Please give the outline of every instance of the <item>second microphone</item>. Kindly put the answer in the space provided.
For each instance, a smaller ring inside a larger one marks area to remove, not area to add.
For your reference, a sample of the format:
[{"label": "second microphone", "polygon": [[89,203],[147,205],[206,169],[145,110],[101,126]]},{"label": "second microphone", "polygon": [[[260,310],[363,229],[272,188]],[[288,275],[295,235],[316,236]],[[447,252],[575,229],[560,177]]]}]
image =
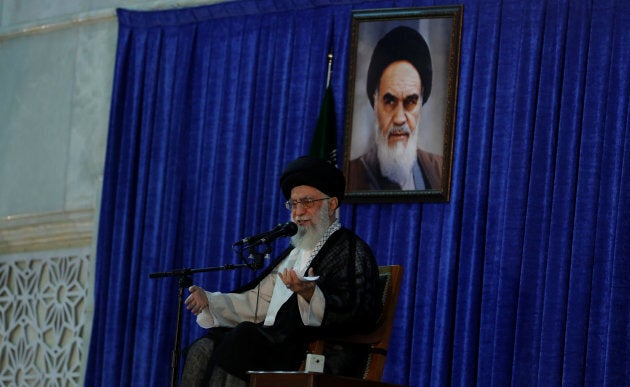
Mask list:
[{"label": "second microphone", "polygon": [[293,222],[288,222],[286,223],[280,224],[273,228],[272,230],[254,235],[243,239],[239,241],[235,242],[233,246],[250,246],[260,244],[268,243],[278,238],[283,237],[292,236],[296,234],[298,229],[296,224]]}]

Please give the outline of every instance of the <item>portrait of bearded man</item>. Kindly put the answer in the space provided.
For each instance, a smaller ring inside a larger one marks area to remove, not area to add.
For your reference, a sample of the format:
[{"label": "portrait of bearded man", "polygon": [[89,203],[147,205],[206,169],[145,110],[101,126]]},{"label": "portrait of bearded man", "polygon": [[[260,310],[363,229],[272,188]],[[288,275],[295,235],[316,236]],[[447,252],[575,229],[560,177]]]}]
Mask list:
[{"label": "portrait of bearded man", "polygon": [[372,54],[367,74],[366,93],[376,118],[372,130],[372,143],[367,152],[349,162],[348,173],[348,191],[377,190],[417,190],[440,189],[444,157],[418,147],[419,129],[423,115],[422,108],[429,98],[432,90],[433,72],[431,54],[425,39],[417,30],[406,26],[398,26],[387,33],[377,43]]}]

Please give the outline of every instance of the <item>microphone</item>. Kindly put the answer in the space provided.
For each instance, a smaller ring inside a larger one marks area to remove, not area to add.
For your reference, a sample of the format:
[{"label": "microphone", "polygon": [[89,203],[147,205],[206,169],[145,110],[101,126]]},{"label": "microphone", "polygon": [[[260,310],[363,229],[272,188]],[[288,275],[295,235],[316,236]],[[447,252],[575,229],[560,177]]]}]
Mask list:
[{"label": "microphone", "polygon": [[272,230],[254,235],[243,239],[239,241],[235,242],[233,246],[250,246],[258,244],[268,243],[276,239],[281,237],[292,236],[296,234],[298,229],[296,224],[293,222],[288,222],[286,223],[280,224],[273,228]]}]

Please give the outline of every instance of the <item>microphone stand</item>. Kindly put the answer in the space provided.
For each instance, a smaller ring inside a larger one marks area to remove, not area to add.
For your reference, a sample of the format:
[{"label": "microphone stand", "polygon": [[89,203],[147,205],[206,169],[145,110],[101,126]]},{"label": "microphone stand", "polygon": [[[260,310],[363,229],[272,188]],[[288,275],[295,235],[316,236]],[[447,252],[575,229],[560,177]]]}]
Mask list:
[{"label": "microphone stand", "polygon": [[[257,243],[247,246],[249,254],[248,258],[253,259],[253,263],[235,264],[226,264],[222,266],[210,267],[195,269],[186,268],[165,272],[155,272],[148,275],[152,279],[170,277],[178,277],[178,308],[175,337],[171,360],[171,376],[170,387],[176,387],[179,376],[179,366],[181,354],[182,321],[183,313],[183,304],[184,290],[193,285],[191,275],[196,273],[245,268],[249,268],[253,270],[257,270],[263,267],[263,259],[268,258],[271,251],[270,243],[267,243],[264,252],[256,252]],[[242,257],[243,248],[239,253]]]}]

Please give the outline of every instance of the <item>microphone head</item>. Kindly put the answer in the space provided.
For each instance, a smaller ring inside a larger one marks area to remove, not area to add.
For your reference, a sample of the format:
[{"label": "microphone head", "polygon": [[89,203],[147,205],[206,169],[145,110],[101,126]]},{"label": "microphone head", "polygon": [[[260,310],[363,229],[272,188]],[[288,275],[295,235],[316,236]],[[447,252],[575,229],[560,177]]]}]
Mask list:
[{"label": "microphone head", "polygon": [[233,244],[233,248],[237,246],[253,246],[265,243],[268,243],[276,239],[281,237],[292,236],[296,234],[298,230],[297,225],[293,222],[286,222],[288,223],[279,224],[272,229],[272,230],[249,237],[236,242]]},{"label": "microphone head", "polygon": [[297,233],[298,229],[297,225],[293,222],[288,222],[286,223],[277,225],[274,229],[265,235],[260,241],[262,243],[266,243],[271,241],[277,238],[291,236],[295,235]]},{"label": "microphone head", "polygon": [[288,222],[284,224],[283,229],[286,233],[286,236],[292,236],[296,234],[298,230],[297,224],[293,222]]}]

